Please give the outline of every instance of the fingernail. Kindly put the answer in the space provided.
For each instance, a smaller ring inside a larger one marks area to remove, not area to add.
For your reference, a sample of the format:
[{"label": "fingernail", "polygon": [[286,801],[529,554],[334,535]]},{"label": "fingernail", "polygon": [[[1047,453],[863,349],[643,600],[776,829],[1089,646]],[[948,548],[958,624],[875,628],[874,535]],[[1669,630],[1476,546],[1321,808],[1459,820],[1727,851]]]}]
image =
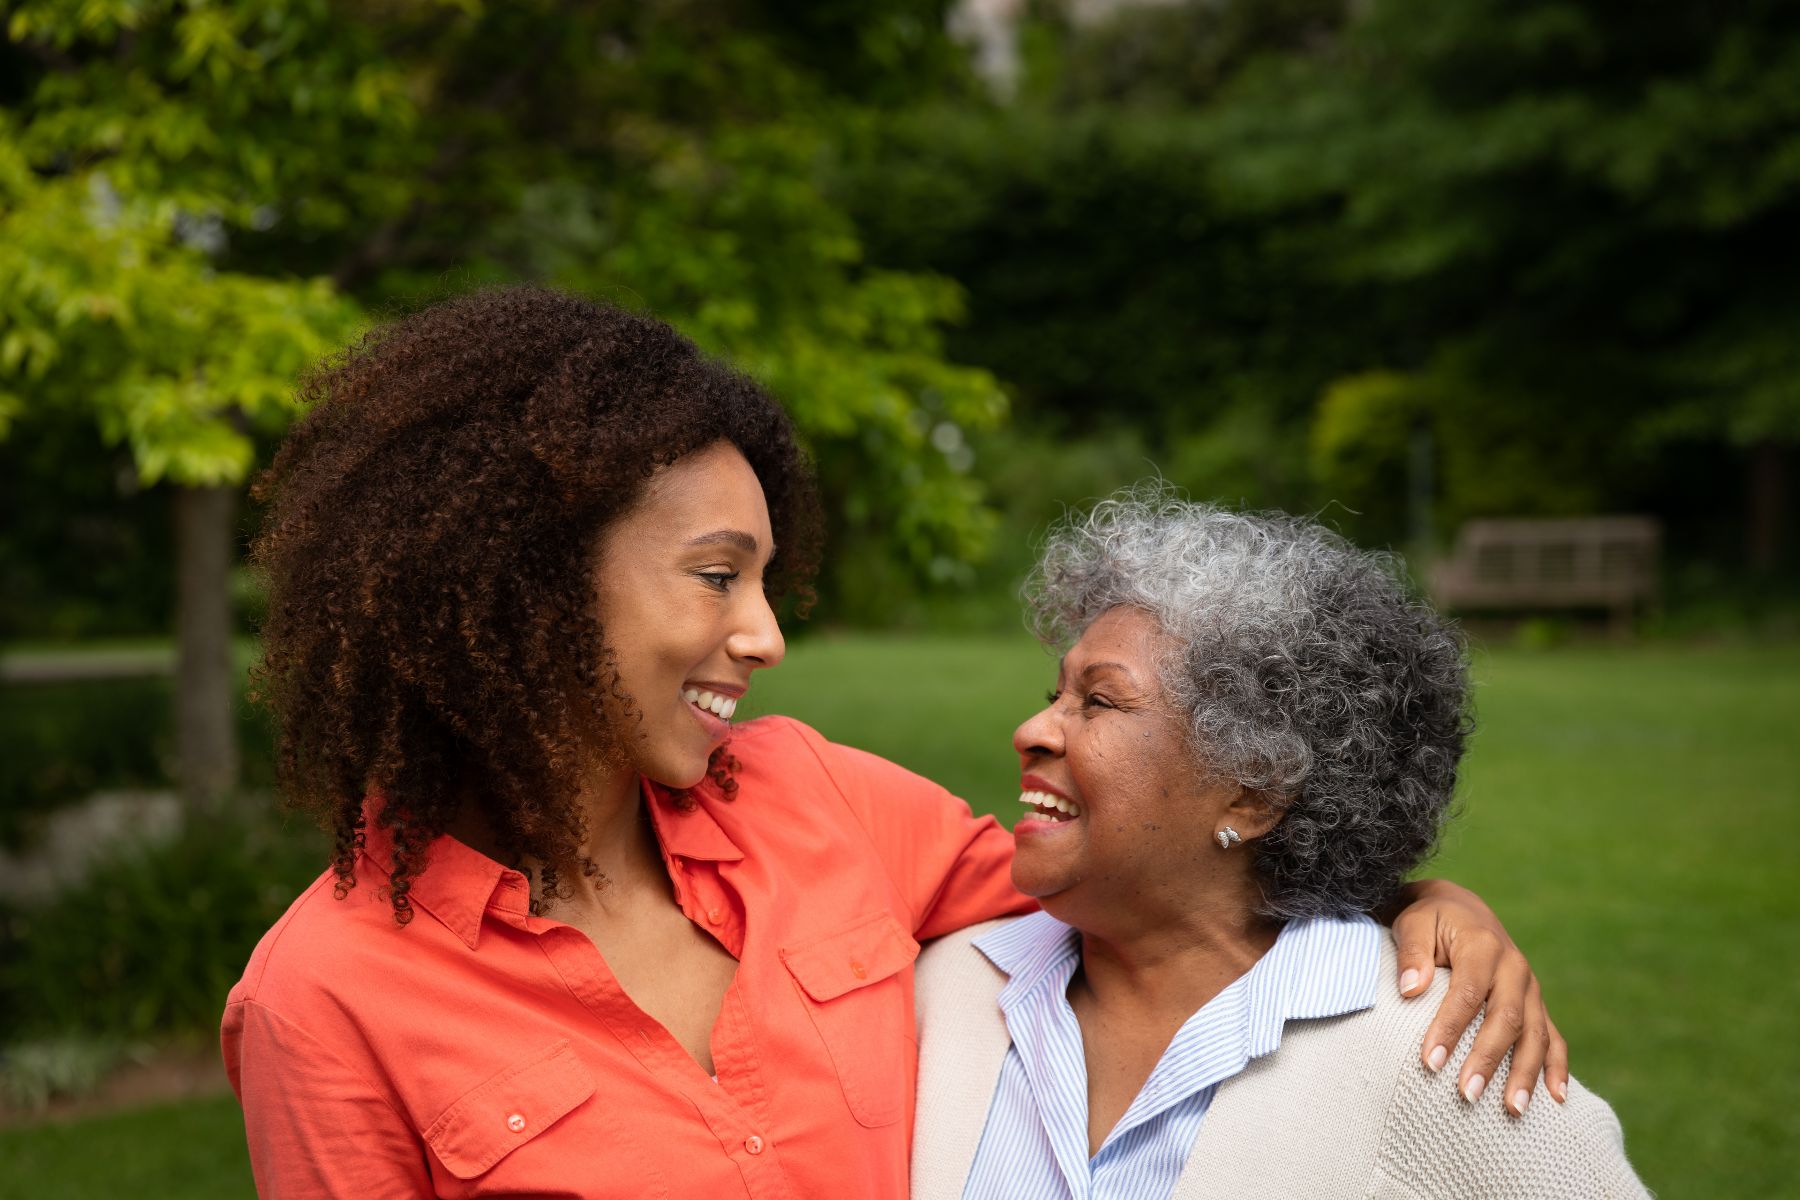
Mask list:
[{"label": "fingernail", "polygon": [[1553,1085],[1553,1094],[1559,1103],[1563,1103],[1567,1101],[1568,1087],[1566,1080]]},{"label": "fingernail", "polygon": [[1466,1101],[1473,1104],[1480,1096],[1485,1086],[1486,1081],[1480,1074],[1471,1075],[1465,1085],[1463,1094]]},{"label": "fingernail", "polygon": [[1531,1093],[1523,1088],[1514,1092],[1512,1099],[1514,1111],[1518,1115],[1523,1115],[1531,1100]]},{"label": "fingernail", "polygon": [[1403,994],[1410,994],[1418,985],[1420,977],[1418,970],[1410,968],[1403,973],[1400,982],[1400,989]]},{"label": "fingernail", "polygon": [[1428,1054],[1427,1063],[1431,1072],[1437,1072],[1443,1067],[1447,1059],[1448,1052],[1446,1047],[1440,1045],[1433,1048]]}]

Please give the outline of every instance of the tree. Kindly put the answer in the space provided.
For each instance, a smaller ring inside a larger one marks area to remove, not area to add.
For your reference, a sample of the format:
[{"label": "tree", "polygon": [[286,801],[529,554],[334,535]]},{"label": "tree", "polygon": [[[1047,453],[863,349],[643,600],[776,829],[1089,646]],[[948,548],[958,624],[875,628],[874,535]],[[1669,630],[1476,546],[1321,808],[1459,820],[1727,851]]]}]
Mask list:
[{"label": "tree", "polygon": [[[45,4],[15,6],[7,25],[14,56],[35,59],[35,78],[0,116],[0,431],[44,407],[85,411],[109,441],[129,444],[141,479],[174,486],[178,592],[176,740],[181,787],[193,799],[215,798],[236,782],[228,583],[236,491],[252,465],[254,434],[277,428],[291,416],[290,384],[301,367],[347,336],[356,311],[323,281],[218,270],[215,253],[230,227],[252,224],[297,181],[263,139],[303,124],[301,95],[339,92],[343,62],[301,67],[284,38],[324,34],[321,7],[310,30],[289,29],[248,44],[240,35],[273,10],[264,5],[157,11],[133,4]],[[381,88],[374,84],[333,119],[381,124]]]},{"label": "tree", "polygon": [[[1775,3],[1662,5],[1653,14],[1626,3],[1384,0],[1355,8],[1341,35],[1305,52],[1264,58],[1222,94],[1211,115],[1221,193],[1266,221],[1313,229],[1323,278],[1370,294],[1370,311],[1401,317],[1369,332],[1370,356],[1355,368],[1405,371],[1481,447],[1445,479],[1465,512],[1561,496],[1571,505],[1659,503],[1653,490],[1692,465],[1688,448],[1722,442],[1739,448],[1761,482],[1747,492],[1752,561],[1770,567],[1781,536],[1784,449],[1800,443],[1800,351],[1792,334],[1800,308],[1790,277],[1800,192],[1800,11]],[[1327,418],[1343,438],[1342,407]]]},{"label": "tree", "polygon": [[844,185],[875,255],[900,267],[948,272],[969,288],[970,322],[950,335],[952,352],[1006,377],[1029,424],[1090,433],[1124,425],[1148,439],[1165,470],[1214,495],[1293,508],[1346,502],[1332,517],[1374,542],[1405,538],[1408,465],[1430,440],[1445,525],[1476,514],[1646,508],[1668,519],[1678,554],[1710,555],[1734,527],[1748,534],[1751,563],[1771,567],[1787,542],[1788,465],[1800,440],[1800,297],[1788,278],[1800,198],[1800,10],[1778,3],[1639,5],[1548,0],[1225,0],[1118,8],[1103,22],[1065,20],[1048,4],[1021,28],[1027,70],[1017,101],[1004,106],[922,104],[887,121]]},{"label": "tree", "polygon": [[181,762],[189,791],[209,793],[229,783],[226,580],[235,490],[254,465],[255,447],[290,420],[293,375],[351,334],[362,317],[460,286],[519,278],[547,279],[651,309],[769,380],[819,457],[839,531],[898,553],[914,578],[949,577],[981,549],[990,521],[957,439],[1002,420],[1005,400],[990,374],[944,361],[940,328],[959,314],[960,291],[946,279],[865,267],[854,227],[818,186],[836,139],[863,110],[949,71],[939,5],[902,1],[801,15],[761,4],[411,2],[374,7],[321,0],[35,0],[10,10],[0,126],[0,429],[52,407],[80,408],[110,440],[130,445],[141,476],[181,489]]}]

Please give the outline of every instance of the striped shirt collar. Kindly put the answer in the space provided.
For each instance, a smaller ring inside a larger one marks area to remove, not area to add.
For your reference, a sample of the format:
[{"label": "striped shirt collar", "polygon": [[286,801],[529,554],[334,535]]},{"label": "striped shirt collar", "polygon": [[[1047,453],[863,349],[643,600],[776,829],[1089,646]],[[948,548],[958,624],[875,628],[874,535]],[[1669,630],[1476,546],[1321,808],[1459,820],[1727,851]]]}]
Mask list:
[{"label": "striped shirt collar", "polygon": [[[1189,1092],[1237,1074],[1251,1060],[1275,1051],[1287,1020],[1326,1018],[1366,1009],[1375,1003],[1380,961],[1380,927],[1366,915],[1288,921],[1272,948],[1251,968],[1189,1018],[1175,1036],[1152,1078],[1204,1048],[1208,1066],[1184,1081]],[[999,998],[1000,1009],[1009,1014],[1025,997],[1050,989],[1063,994],[1080,962],[1080,934],[1042,910],[1007,922],[976,940],[974,946],[1010,978]]]}]

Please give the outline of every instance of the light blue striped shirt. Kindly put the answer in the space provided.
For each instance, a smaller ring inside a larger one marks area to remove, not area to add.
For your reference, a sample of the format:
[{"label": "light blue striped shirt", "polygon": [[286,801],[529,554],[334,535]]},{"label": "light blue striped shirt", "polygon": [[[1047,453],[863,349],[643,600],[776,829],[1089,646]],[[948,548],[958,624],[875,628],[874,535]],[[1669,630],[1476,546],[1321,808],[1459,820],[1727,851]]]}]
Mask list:
[{"label": "light blue striped shirt", "polygon": [[1265,956],[1184,1022],[1130,1106],[1091,1160],[1088,1155],[1087,1079],[1081,1033],[1066,993],[1081,958],[1079,933],[1041,911],[1006,923],[973,943],[1010,979],[998,998],[1011,1039],[963,1200],[1128,1200],[1166,1200],[1174,1188],[1218,1087],[1254,1059],[1277,1049],[1286,1021],[1334,1016],[1370,1007],[1375,1001],[1382,930],[1369,917],[1291,921]]}]

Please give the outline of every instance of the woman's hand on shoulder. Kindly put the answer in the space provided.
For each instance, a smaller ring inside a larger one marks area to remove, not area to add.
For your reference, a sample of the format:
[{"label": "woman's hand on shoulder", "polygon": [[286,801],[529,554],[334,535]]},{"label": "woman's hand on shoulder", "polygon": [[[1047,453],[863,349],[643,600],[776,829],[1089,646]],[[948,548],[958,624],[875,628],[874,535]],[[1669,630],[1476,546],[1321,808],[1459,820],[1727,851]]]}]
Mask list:
[{"label": "woman's hand on shoulder", "polygon": [[1486,1013],[1472,1048],[1461,1066],[1458,1091],[1472,1103],[1492,1086],[1501,1061],[1510,1048],[1513,1056],[1501,1096],[1507,1111],[1522,1114],[1541,1072],[1551,1095],[1562,1103],[1568,1096],[1568,1047],[1548,1014],[1535,973],[1494,912],[1476,894],[1446,880],[1424,880],[1406,885],[1397,900],[1392,922],[1402,995],[1411,998],[1426,991],[1436,966],[1450,967],[1449,991],[1427,1031],[1420,1056],[1431,1071],[1440,1069],[1470,1023],[1485,1007]]}]

